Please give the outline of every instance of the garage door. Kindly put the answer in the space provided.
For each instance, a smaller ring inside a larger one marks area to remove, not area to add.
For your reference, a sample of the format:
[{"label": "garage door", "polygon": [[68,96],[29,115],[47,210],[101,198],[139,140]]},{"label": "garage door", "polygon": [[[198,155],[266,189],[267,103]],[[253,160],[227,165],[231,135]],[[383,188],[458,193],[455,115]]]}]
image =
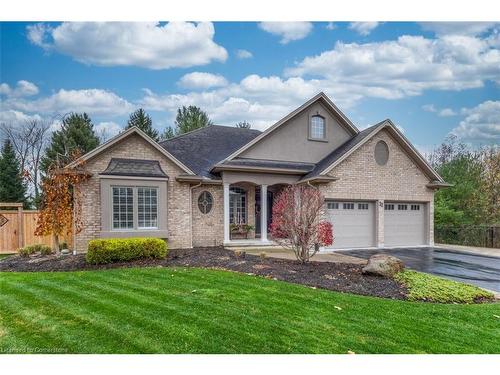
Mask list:
[{"label": "garage door", "polygon": [[375,207],[373,202],[346,202],[328,201],[327,206],[328,219],[333,224],[334,244],[329,248],[340,248],[371,247],[375,245]]},{"label": "garage door", "polygon": [[384,242],[385,246],[412,246],[427,245],[426,215],[426,204],[406,202],[385,202],[384,213]]}]

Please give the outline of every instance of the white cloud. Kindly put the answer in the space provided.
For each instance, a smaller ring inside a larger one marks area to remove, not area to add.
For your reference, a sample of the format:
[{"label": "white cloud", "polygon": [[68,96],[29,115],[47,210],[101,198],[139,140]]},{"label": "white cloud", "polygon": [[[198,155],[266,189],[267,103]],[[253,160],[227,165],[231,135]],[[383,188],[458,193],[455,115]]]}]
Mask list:
[{"label": "white cloud", "polygon": [[466,114],[466,118],[455,128],[451,132],[460,138],[465,141],[480,143],[491,143],[500,144],[500,101],[486,101],[473,108],[469,109],[464,109],[462,112]]},{"label": "white cloud", "polygon": [[437,110],[433,104],[425,104],[427,105],[423,105],[422,108],[424,111],[433,113],[437,112]]},{"label": "white cloud", "polygon": [[328,24],[324,27],[328,30],[333,30],[337,28],[336,24],[332,22],[328,22]]},{"label": "white cloud", "polygon": [[457,115],[457,114],[453,109],[449,108],[445,108],[441,110],[440,110],[438,115],[441,117],[449,117]]},{"label": "white cloud", "polygon": [[109,115],[113,116],[126,114],[134,108],[129,102],[110,91],[98,89],[69,90],[61,89],[52,95],[33,100],[11,98],[2,102],[2,109],[8,109],[31,113],[52,114],[56,113],[63,114],[70,112],[86,112],[92,115]]},{"label": "white cloud", "polygon": [[217,87],[226,86],[228,83],[226,79],[222,75],[214,74],[203,72],[193,72],[183,76],[179,81],[178,85],[185,88],[189,88],[193,89],[200,88],[204,89],[212,87]]},{"label": "white cloud", "polygon": [[299,40],[305,38],[311,32],[313,28],[313,24],[310,22],[262,22],[258,24],[262,30],[281,37],[280,44],[286,44],[292,41]]},{"label": "white cloud", "polygon": [[244,49],[240,49],[236,51],[236,54],[237,58],[241,59],[245,59],[252,58],[253,56],[253,54],[249,51]]},{"label": "white cloud", "polygon": [[24,122],[36,120],[41,122],[42,118],[39,114],[29,115],[24,113],[20,111],[10,110],[6,110],[4,111],[0,111],[0,123],[11,124],[19,124]]},{"label": "white cloud", "polygon": [[493,34],[485,39],[463,36],[448,36],[436,39],[428,39],[421,36],[401,36],[396,40],[359,44],[337,42],[333,49],[325,51],[318,55],[307,57],[284,72],[289,76],[302,76],[317,77],[326,81],[329,87],[350,89],[351,95],[366,97],[375,97],[393,99],[417,95],[428,89],[443,90],[461,90],[482,87],[487,79],[500,83],[500,35]]},{"label": "white cloud", "polygon": [[0,84],[0,95],[4,95],[8,97],[19,97],[32,96],[38,94],[39,90],[37,86],[33,83],[25,80],[21,80],[17,82],[16,87],[12,88],[7,84],[5,83]]},{"label": "white cloud", "polygon": [[95,131],[96,133],[101,139],[106,140],[120,133],[123,129],[121,126],[114,122],[110,121],[106,122],[101,122],[94,126]]},{"label": "white cloud", "polygon": [[359,34],[363,36],[366,36],[370,34],[379,24],[379,22],[353,22],[349,24],[349,29],[353,30]]},{"label": "white cloud", "polygon": [[197,105],[207,112],[215,123],[223,125],[233,125],[239,121],[245,120],[250,122],[253,128],[260,129],[266,128],[311,97],[320,91],[321,82],[313,80],[307,82],[301,78],[294,78],[284,79],[275,76],[263,77],[256,75],[249,75],[238,83],[232,83],[225,87],[199,92],[190,92],[184,95],[176,94],[169,94],[163,95],[154,93],[150,90],[144,90],[145,94],[139,105],[148,110],[168,112],[172,121],[178,107],[185,105]]},{"label": "white cloud", "polygon": [[457,114],[454,110],[450,108],[446,108],[440,109],[436,108],[434,104],[427,104],[422,106],[422,109],[427,112],[436,113],[441,117],[449,117],[457,115]]},{"label": "white cloud", "polygon": [[465,35],[472,36],[479,35],[488,31],[498,26],[499,28],[500,24],[492,22],[423,22],[419,24],[425,30],[434,32],[437,35]]},{"label": "white cloud", "polygon": [[105,66],[138,66],[153,69],[167,69],[177,67],[188,67],[207,64],[216,61],[225,61],[227,57],[227,52],[223,47],[216,44],[213,39],[215,31],[212,23],[171,22],[164,25],[153,22],[105,22],[101,23],[89,22],[66,22],[56,27],[51,28],[43,24],[28,25],[28,38],[32,43],[50,51],[54,51],[71,56],[76,60],[83,63]]}]

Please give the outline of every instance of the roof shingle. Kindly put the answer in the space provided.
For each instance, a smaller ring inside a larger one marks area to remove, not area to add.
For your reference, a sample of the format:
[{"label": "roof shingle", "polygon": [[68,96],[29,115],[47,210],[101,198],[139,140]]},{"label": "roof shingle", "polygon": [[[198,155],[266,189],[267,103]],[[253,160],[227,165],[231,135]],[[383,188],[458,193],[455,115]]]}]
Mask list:
[{"label": "roof shingle", "polygon": [[100,175],[132,176],[141,177],[159,177],[164,178],[168,177],[161,167],[159,161],[154,160],[112,158],[107,167]]},{"label": "roof shingle", "polygon": [[160,142],[160,145],[175,157],[191,169],[197,175],[209,178],[217,178],[210,172],[213,166],[259,135],[261,132],[257,130],[216,125],[212,125]]}]

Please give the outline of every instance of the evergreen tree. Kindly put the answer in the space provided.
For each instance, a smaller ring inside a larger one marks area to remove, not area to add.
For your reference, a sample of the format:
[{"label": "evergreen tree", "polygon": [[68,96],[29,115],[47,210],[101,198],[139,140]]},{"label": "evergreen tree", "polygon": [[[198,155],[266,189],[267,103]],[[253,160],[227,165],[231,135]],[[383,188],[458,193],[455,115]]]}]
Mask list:
[{"label": "evergreen tree", "polygon": [[156,141],[159,141],[159,134],[157,130],[153,128],[152,124],[152,120],[150,116],[141,108],[132,113],[129,118],[127,125],[125,128],[128,129],[135,126],[144,132],[150,137]]},{"label": "evergreen tree", "polygon": [[25,203],[26,205],[26,187],[24,184],[22,176],[22,172],[13,147],[11,141],[8,139],[5,141],[1,151],[0,164],[0,202]]},{"label": "evergreen tree", "polygon": [[63,119],[62,126],[60,130],[53,132],[50,144],[45,151],[45,155],[41,161],[41,169],[45,175],[50,167],[54,165],[61,167],[70,162],[75,153],[85,154],[98,146],[100,141],[94,130],[94,126],[90,118],[86,113],[80,114],[73,113]]},{"label": "evergreen tree", "polygon": [[236,125],[237,128],[242,128],[249,129],[251,128],[251,124],[248,122],[244,120],[245,121],[238,122]]},{"label": "evergreen tree", "polygon": [[172,138],[175,137],[175,134],[173,129],[170,126],[166,128],[162,136],[162,139],[167,140]]},{"label": "evergreen tree", "polygon": [[175,123],[176,128],[175,131],[175,135],[179,135],[207,126],[213,125],[212,121],[211,121],[206,113],[198,107],[192,106],[187,107],[183,106],[184,107],[178,109],[176,118]]}]

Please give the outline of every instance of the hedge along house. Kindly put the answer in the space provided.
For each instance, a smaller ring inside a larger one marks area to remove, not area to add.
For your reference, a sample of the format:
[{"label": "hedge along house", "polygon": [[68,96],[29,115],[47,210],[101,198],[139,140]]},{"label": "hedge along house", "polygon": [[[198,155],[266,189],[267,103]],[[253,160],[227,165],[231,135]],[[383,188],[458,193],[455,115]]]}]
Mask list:
[{"label": "hedge along house", "polygon": [[263,132],[255,130],[221,126],[209,126],[157,143],[137,128],[128,129],[68,166],[84,162],[91,178],[76,188],[81,190],[83,231],[75,235],[76,251],[86,251],[88,241],[95,238],[124,237],[157,237],[167,239],[171,248],[225,245],[273,245],[268,233],[274,198],[284,186],[291,184],[308,184],[321,190],[326,199],[326,213],[334,228],[334,243],[331,248],[363,248],[397,246],[433,246],[433,200],[435,190],[448,186],[389,119],[361,131],[336,107],[324,93],[320,93]]}]

